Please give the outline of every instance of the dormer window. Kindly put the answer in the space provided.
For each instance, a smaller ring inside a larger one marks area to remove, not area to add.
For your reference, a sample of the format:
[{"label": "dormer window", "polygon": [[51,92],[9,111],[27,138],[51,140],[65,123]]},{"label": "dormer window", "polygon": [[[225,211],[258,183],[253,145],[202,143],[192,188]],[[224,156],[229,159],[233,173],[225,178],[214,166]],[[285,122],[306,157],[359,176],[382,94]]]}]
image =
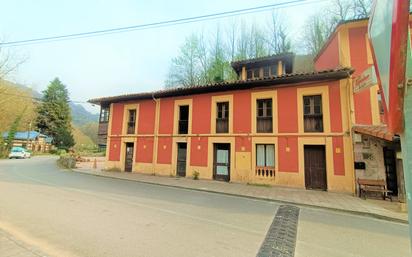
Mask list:
[{"label": "dormer window", "polygon": [[278,74],[277,75],[278,66],[276,65],[272,65],[270,68],[271,70],[270,74],[271,72],[271,76],[277,76]]},{"label": "dormer window", "polygon": [[268,66],[267,66],[263,68],[263,76],[264,78],[268,78],[270,76],[269,71],[270,71]]},{"label": "dormer window", "polygon": [[254,69],[253,72],[253,78],[256,79],[260,77],[260,69]]}]

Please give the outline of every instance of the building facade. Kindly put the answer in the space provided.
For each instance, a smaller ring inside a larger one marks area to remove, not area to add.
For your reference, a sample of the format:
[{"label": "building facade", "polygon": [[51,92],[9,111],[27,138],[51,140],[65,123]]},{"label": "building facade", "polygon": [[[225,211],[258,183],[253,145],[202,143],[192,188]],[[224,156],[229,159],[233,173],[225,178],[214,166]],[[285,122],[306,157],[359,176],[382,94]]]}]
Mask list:
[{"label": "building facade", "polygon": [[[47,152],[53,148],[52,142],[52,138],[36,131],[23,131],[19,132],[16,132],[13,139],[12,146],[19,146],[31,151],[36,152]],[[6,133],[3,133],[3,139],[7,139],[8,137],[8,132],[4,132]]]},{"label": "building facade", "polygon": [[107,132],[107,141],[106,168],[132,172],[137,172],[167,176],[182,176],[191,177],[197,172],[200,178],[249,183],[280,185],[303,188],[345,192],[354,192],[353,148],[351,132],[348,92],[351,78],[352,69],[344,68],[307,72],[295,72],[294,62],[295,58],[293,53],[237,62],[232,65],[239,76],[239,80],[208,85],[94,99],[89,102],[101,105],[108,118],[101,125]]},{"label": "building facade", "polygon": [[353,78],[349,87],[351,123],[352,123],[354,156],[355,166],[355,178],[379,180],[385,180],[387,187],[399,201],[405,202],[405,190],[400,140],[398,136],[387,131],[386,123],[386,119],[382,105],[381,96],[377,82],[374,78],[373,63],[373,58],[367,35],[368,23],[368,19],[361,19],[344,22],[337,26],[337,27],[323,48],[315,58],[315,69],[324,69],[341,66],[346,67],[351,67],[354,69]]}]

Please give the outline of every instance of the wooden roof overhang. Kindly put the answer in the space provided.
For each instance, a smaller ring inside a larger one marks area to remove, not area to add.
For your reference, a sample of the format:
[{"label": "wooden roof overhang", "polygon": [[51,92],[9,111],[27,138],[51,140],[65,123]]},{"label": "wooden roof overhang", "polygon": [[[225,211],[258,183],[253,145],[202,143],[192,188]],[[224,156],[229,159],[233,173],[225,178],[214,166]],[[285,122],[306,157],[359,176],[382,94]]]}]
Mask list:
[{"label": "wooden roof overhang", "polygon": [[338,80],[350,77],[354,70],[351,68],[337,68],[337,69],[317,71],[304,73],[294,73],[266,78],[230,81],[196,86],[173,88],[150,92],[146,92],[105,97],[96,98],[88,100],[89,103],[101,105],[107,105],[112,103],[136,100],[141,100],[157,98],[175,97],[198,94],[239,90],[244,90],[262,87],[270,86],[285,87],[294,84],[313,82],[321,82],[334,80]]}]

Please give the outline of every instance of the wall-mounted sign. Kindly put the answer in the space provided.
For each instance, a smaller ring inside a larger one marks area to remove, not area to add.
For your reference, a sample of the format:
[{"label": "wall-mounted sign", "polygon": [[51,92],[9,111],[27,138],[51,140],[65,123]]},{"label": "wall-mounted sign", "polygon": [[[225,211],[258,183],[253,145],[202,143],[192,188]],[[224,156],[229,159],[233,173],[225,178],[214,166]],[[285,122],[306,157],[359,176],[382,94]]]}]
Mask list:
[{"label": "wall-mounted sign", "polygon": [[363,90],[371,87],[378,84],[377,79],[375,71],[374,66],[371,66],[365,70],[355,79],[354,88],[354,93],[357,93]]}]

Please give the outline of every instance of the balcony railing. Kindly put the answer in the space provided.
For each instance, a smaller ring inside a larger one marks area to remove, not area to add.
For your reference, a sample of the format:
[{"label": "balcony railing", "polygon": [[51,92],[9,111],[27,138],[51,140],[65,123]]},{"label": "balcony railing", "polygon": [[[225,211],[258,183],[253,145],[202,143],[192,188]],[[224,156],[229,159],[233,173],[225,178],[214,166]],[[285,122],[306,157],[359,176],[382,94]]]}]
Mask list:
[{"label": "balcony railing", "polygon": [[274,178],[275,176],[275,169],[274,167],[256,166],[255,171],[255,176],[261,178]]},{"label": "balcony railing", "polygon": [[218,118],[216,120],[216,133],[228,133],[228,119],[224,119]]},{"label": "balcony railing", "polygon": [[179,120],[178,129],[178,133],[181,134],[188,134],[188,120]]},{"label": "balcony railing", "polygon": [[133,122],[129,122],[127,126],[127,134],[135,134],[135,123]]},{"label": "balcony railing", "polygon": [[272,117],[258,117],[257,120],[257,132],[260,133],[272,133]]}]

